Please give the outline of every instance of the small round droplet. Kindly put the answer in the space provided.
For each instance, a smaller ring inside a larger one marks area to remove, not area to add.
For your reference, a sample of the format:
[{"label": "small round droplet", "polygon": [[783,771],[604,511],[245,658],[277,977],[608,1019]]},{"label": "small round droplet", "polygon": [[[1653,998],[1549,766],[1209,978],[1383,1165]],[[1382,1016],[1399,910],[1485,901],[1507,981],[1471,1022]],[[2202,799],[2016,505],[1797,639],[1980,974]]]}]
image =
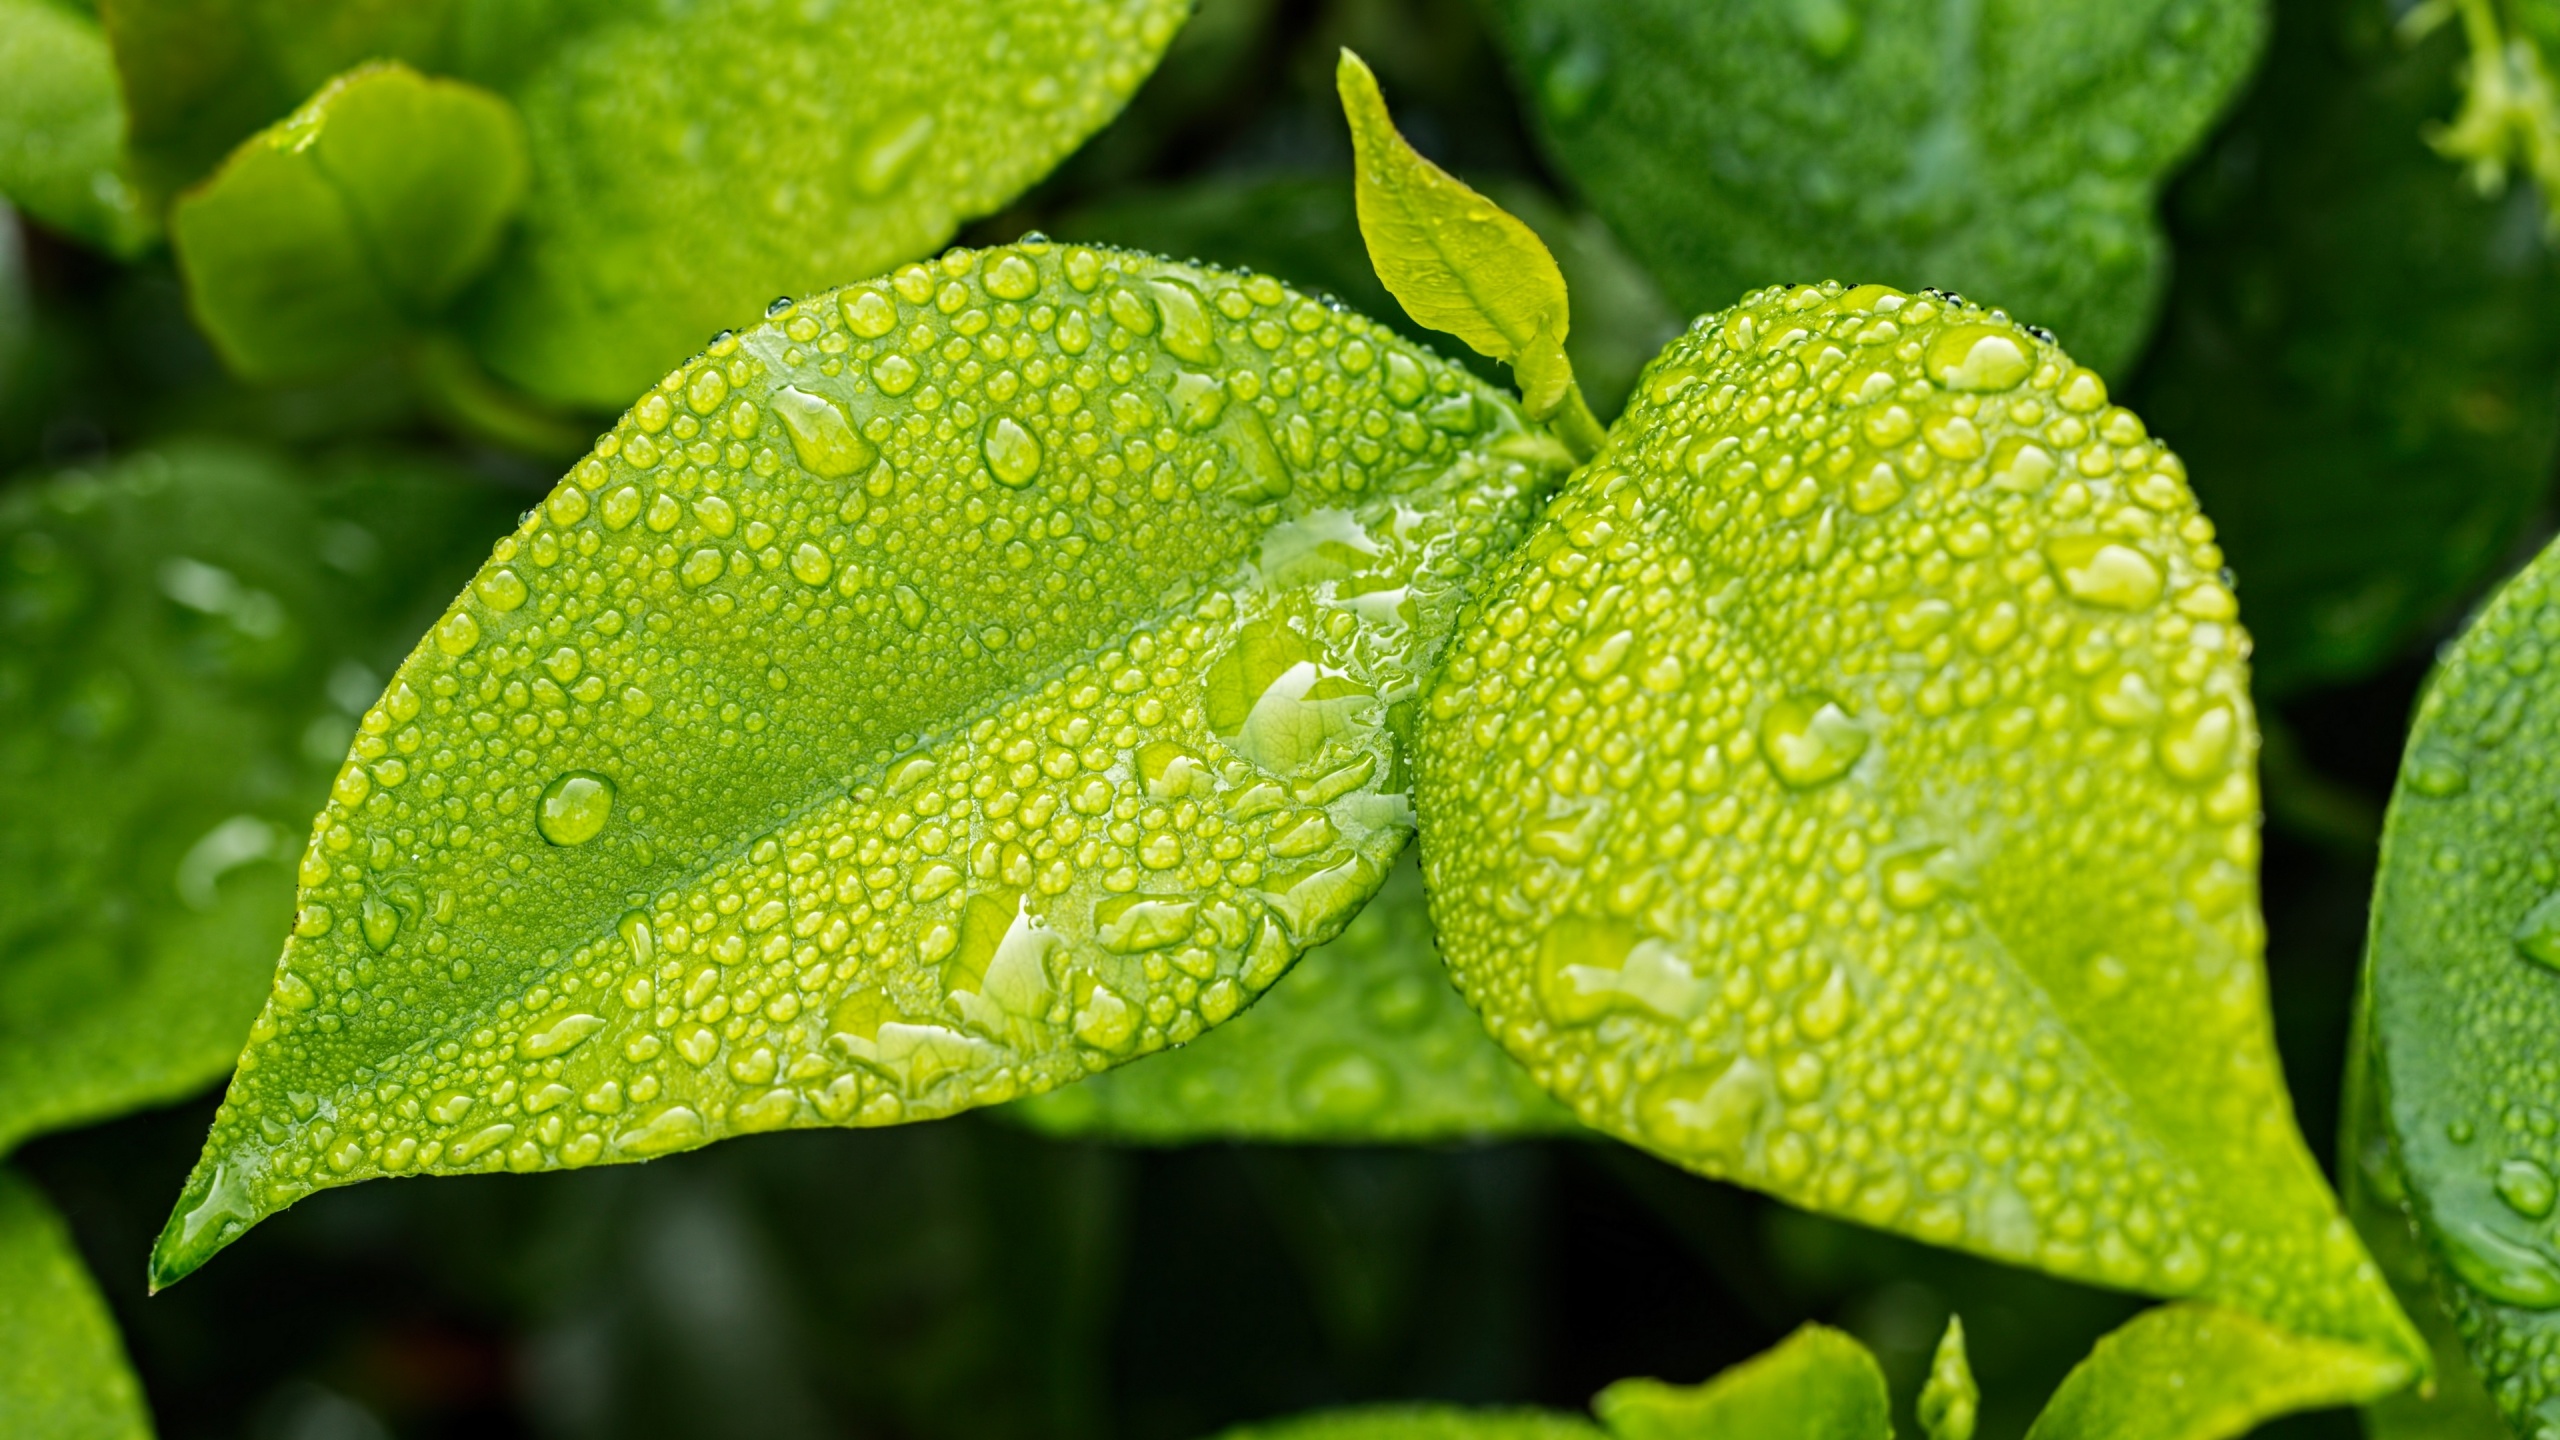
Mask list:
[{"label": "small round droplet", "polygon": [[568,771],[555,778],[543,791],[538,807],[537,826],[544,839],[557,846],[576,846],[593,839],[606,827],[617,790],[611,779],[591,771]]}]

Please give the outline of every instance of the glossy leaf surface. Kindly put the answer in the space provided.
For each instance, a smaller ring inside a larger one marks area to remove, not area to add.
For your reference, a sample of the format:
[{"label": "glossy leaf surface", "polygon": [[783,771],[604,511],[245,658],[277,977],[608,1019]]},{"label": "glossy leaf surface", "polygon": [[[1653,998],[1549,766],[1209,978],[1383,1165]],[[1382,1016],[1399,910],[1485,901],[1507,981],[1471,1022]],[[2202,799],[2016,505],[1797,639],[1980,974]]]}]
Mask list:
[{"label": "glossy leaf surface", "polygon": [[1590,202],[1651,266],[1677,305],[1692,313],[1726,306],[1747,287],[1815,275],[1962,290],[2058,332],[2082,359],[2114,375],[2134,360],[2158,304],[2166,253],[2152,210],[2158,180],[2196,143],[2253,61],[2264,21],[2257,0],[2101,0],[1957,10],[1926,0],[1850,4],[1765,0],[1485,0],[1553,153]]},{"label": "glossy leaf surface", "polygon": [[2267,1020],[2256,892],[2255,736],[2234,602],[2177,460],[2058,347],[1988,311],[1836,284],[1765,291],[1696,324],[1649,369],[1605,449],[1485,584],[1429,696],[1417,767],[1426,874],[1444,955],[1497,1038],[1588,1122],[1698,1171],[1917,1238],[2120,1288],[2217,1298],[2281,1325],[2416,1359],[2418,1343],[2344,1221],[2293,1125]]},{"label": "glossy leaf surface", "polygon": [[179,199],[170,229],[196,317],[236,373],[266,380],[315,377],[388,343],[434,315],[487,264],[525,191],[526,165],[522,124],[505,100],[471,85],[425,77],[400,64],[362,66],[331,81],[293,115],[246,141],[206,183]]},{"label": "glossy leaf surface", "polygon": [[1018,1115],[1043,1132],[1155,1143],[1224,1139],[1345,1143],[1413,1142],[1581,1129],[1487,1034],[1450,982],[1433,941],[1417,863],[1399,860],[1379,892],[1336,939],[1309,952],[1246,1013],[1173,1053],[1151,1057],[1021,1103]]},{"label": "glossy leaf surface", "polygon": [[73,8],[46,0],[0,0],[0,194],[32,217],[125,255],[137,250],[152,237],[154,226],[124,172],[125,122],[106,41],[95,20]]},{"label": "glossy leaf surface", "polygon": [[2415,1377],[2407,1363],[2365,1348],[2291,1334],[2244,1315],[2212,1306],[2178,1304],[2154,1308],[2100,1341],[2088,1359],[2073,1370],[2029,1431],[2029,1440],[2222,1440],[2251,1431],[2264,1421],[2297,1411],[2360,1402],[2398,1389]]},{"label": "glossy leaf surface", "polygon": [[0,1153],[25,1137],[177,1098],[215,1081],[230,1061],[267,985],[291,906],[293,850],[362,709],[436,602],[512,512],[509,500],[440,469],[378,455],[334,459],[315,477],[260,451],[198,442],[141,454],[100,472],[76,471],[15,485],[0,502]]},{"label": "glossy leaf surface", "polygon": [[1594,1411],[1615,1440],[1690,1440],[1694,1437],[1748,1436],[1758,1440],[1888,1440],[1892,1433],[1889,1396],[1881,1369],[1863,1344],[1841,1331],[1808,1323],[1772,1349],[1691,1388],[1645,1379],[1622,1380],[1605,1389],[1593,1402]]},{"label": "glossy leaf surface", "polygon": [[772,311],[653,388],[495,554],[374,705],[304,855],[297,928],[220,1117],[154,1261],[163,1284],[310,1189],[393,1173],[539,1169],[648,1158],[748,1130],[921,1119],[1042,1090],[1194,1036],[1234,1013],[1367,900],[1412,832],[1397,732],[1474,570],[1518,538],[1558,451],[1506,398],[1367,321],[1257,277],[1201,271],[1132,253],[1039,245],[969,253]]},{"label": "glossy leaf surface", "polygon": [[2356,677],[2408,651],[2512,558],[2517,539],[2549,494],[2560,429],[2560,331],[2543,319],[2560,303],[2560,270],[2529,193],[2484,200],[2419,137],[2427,118],[2452,104],[2448,71],[2460,41],[2448,32],[2412,50],[2393,32],[2388,4],[2279,3],[2268,65],[2255,94],[2182,184],[2171,212],[2182,255],[2159,340],[2130,401],[2186,455],[2236,574],[2257,647],[2252,659],[2261,693]]},{"label": "glossy leaf surface", "polygon": [[113,1322],[59,1215],[38,1191],[13,1171],[0,1169],[0,1433],[29,1440],[147,1440],[153,1431],[139,1384],[130,1370]]},{"label": "glossy leaf surface", "polygon": [[2446,657],[2420,703],[2386,825],[2368,952],[2372,1075],[2385,1135],[2442,1294],[2485,1385],[2520,1432],[2560,1419],[2560,1389],[2544,1373],[2542,1357],[2560,1333],[2560,1250],[2550,1220],[2560,1149],[2536,1124],[2560,1056],[2560,976],[2553,972],[2556,863],[2560,863],[2560,809],[2555,809],[2551,774],[2560,755],[2560,718],[2544,656],[2560,624],[2560,555],[2548,550],[2498,593]]}]

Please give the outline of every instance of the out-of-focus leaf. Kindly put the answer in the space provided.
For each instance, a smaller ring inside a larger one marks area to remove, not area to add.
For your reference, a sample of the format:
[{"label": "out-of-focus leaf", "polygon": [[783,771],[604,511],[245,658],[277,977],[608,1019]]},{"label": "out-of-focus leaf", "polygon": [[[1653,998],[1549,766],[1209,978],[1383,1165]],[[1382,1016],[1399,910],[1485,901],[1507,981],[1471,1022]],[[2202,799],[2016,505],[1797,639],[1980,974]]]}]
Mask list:
[{"label": "out-of-focus leaf", "polygon": [[2245,108],[2184,184],[2171,213],[2183,247],[2160,341],[2137,384],[2133,403],[2186,454],[2235,571],[2257,641],[2258,683],[2272,691],[2355,677],[2401,653],[2499,566],[2550,488],[2560,412],[2560,278],[2529,196],[2483,201],[2418,138],[2421,121],[2447,100],[2448,35],[2411,53],[2392,36],[2385,0],[2290,0],[2279,7],[2268,72]]},{"label": "out-of-focus leaf", "polygon": [[1407,858],[1338,938],[1309,952],[1245,1014],[1190,1044],[1021,1102],[1014,1113],[1043,1132],[1163,1144],[1213,1139],[1379,1143],[1578,1130],[1578,1124],[1490,1039],[1450,982],[1434,946],[1417,864]]},{"label": "out-of-focus leaf", "polygon": [[2397,1191],[2416,1220],[2428,1262],[2475,1368],[2518,1434],[2560,1422],[2560,1390],[2543,1363],[2560,1332],[2560,1252],[2551,1225],[2560,1152],[2543,1120],[2560,1054],[2560,904],[2552,899],[2560,872],[2560,694],[2546,658],[2560,629],[2560,550],[2547,550],[2495,596],[2445,658],[2420,702],[2385,827],[2367,951],[2371,1071],[2386,1159],[2397,1159],[2397,1176],[2380,1173],[2382,1199]]},{"label": "out-of-focus leaf", "polygon": [[469,84],[424,77],[402,64],[363,65],[329,81],[294,115],[247,141],[203,184],[180,198],[171,215],[172,241],[200,322],[236,373],[262,380],[316,377],[387,344],[433,316],[488,262],[524,193],[526,168],[522,125],[507,101]]},{"label": "out-of-focus leaf", "polygon": [[1892,1433],[1889,1397],[1883,1375],[1872,1354],[1853,1337],[1825,1326],[1808,1323],[1771,1350],[1690,1388],[1648,1379],[1621,1380],[1595,1396],[1592,1407],[1614,1440],[1708,1440],[1712,1437],[1749,1437],[1753,1440],[1888,1440]]},{"label": "out-of-focus leaf", "polygon": [[2276,1417],[2302,1410],[2358,1403],[2399,1389],[2415,1377],[2408,1363],[2365,1347],[2291,1334],[2248,1316],[2214,1306],[2176,1304],[2151,1309],[2100,1341],[2087,1360],[2073,1370],[2029,1431],[2029,1440],[2227,1440]]},{"label": "out-of-focus leaf", "polygon": [[33,340],[33,314],[26,273],[24,245],[16,212],[0,200],[0,415],[14,408],[14,386]]},{"label": "out-of-focus leaf", "polygon": [[34,218],[122,254],[131,254],[152,238],[155,226],[125,174],[125,119],[106,42],[95,19],[55,0],[0,0],[0,194]]},{"label": "out-of-focus leaf", "polygon": [[1355,149],[1355,196],[1359,224],[1374,270],[1405,312],[1427,328],[1456,336],[1479,353],[1511,367],[1529,415],[1544,420],[1563,406],[1575,380],[1564,347],[1570,319],[1565,281],[1552,256],[1531,228],[1422,156],[1396,131],[1371,70],[1347,49],[1340,55],[1336,81]]},{"label": "out-of-focus leaf", "polygon": [[65,1225],[41,1194],[13,1171],[0,1168],[0,1433],[23,1440],[148,1440],[153,1431],[140,1388],[127,1363],[114,1323],[72,1244]]},{"label": "out-of-focus leaf", "polygon": [[1282,1420],[1247,1425],[1222,1432],[1217,1440],[1605,1440],[1609,1433],[1578,1416],[1533,1410],[1476,1409],[1436,1405],[1380,1405],[1314,1413]]},{"label": "out-of-focus leaf", "polygon": [[2488,196],[2504,190],[2510,166],[2521,167],[2542,191],[2554,224],[2560,222],[2560,97],[2555,95],[2549,56],[2560,48],[2560,7],[2549,0],[2428,0],[2407,8],[2401,27],[2405,34],[2422,35],[2456,18],[2468,52],[2459,71],[2463,91],[2460,109],[2446,125],[2429,127],[2428,140],[2447,158],[2464,163],[2476,190]]},{"label": "out-of-focus leaf", "polygon": [[291,911],[290,863],[306,821],[378,680],[510,511],[502,499],[441,469],[372,455],[334,463],[315,479],[260,451],[193,443],[13,487],[0,504],[0,1153],[27,1136],[180,1097],[220,1076],[256,1011]]},{"label": "out-of-focus leaf", "polygon": [[2093,0],[1956,10],[1924,0],[1485,0],[1548,145],[1584,195],[1651,268],[1683,311],[1722,308],[1749,286],[1815,277],[1959,289],[2060,334],[2083,360],[2118,375],[2136,356],[2157,306],[2167,255],[2152,212],[2158,180],[2194,145],[2252,64],[2264,25],[2260,0]]},{"label": "out-of-focus leaf", "polygon": [[1981,1393],[1970,1366],[1961,1319],[1952,1313],[1931,1360],[1930,1370],[1915,1404],[1916,1417],[1926,1440],[1972,1440],[1979,1415]]},{"label": "out-of-focus leaf", "polygon": [[1364,904],[1411,833],[1398,733],[1473,573],[1519,537],[1560,456],[1508,398],[1370,323],[1258,277],[1208,272],[1139,254],[1036,244],[945,257],[770,313],[654,387],[507,539],[370,710],[303,855],[296,929],[206,1148],[154,1256],[164,1284],[301,1194],[387,1174],[571,1167],[643,1159],[753,1130],[921,1119],[1036,1092],[1193,1037],[1236,1012]]},{"label": "out-of-focus leaf", "polygon": [[257,0],[108,0],[107,23],[130,94],[139,97],[134,133],[177,181],[196,174],[197,137],[268,123],[327,74],[379,55],[486,85],[516,102],[526,126],[533,179],[519,234],[476,299],[468,325],[486,362],[500,377],[555,402],[616,405],[777,294],[800,294],[880,271],[943,243],[964,219],[992,211],[1038,179],[1122,107],[1181,25],[1188,0],[964,0],[933,6],[862,0],[821,7],[753,0],[634,10],[581,0],[541,7],[472,0],[404,7],[336,0],[292,0],[273,18]]},{"label": "out-of-focus leaf", "polygon": [[1824,1212],[2120,1289],[2206,1297],[2415,1366],[2424,1350],[2345,1224],[2294,1124],[2265,1010],[2247,642],[2178,460],[2052,342],[1974,306],[1834,284],[1766,290],[1697,323],[1650,367],[1604,450],[1481,586],[1425,703],[1415,774],[1433,916],[1450,969],[1498,1039],[1587,1122],[1689,1167]]},{"label": "out-of-focus leaf", "polygon": [[[1376,277],[1358,232],[1353,187],[1340,176],[1213,177],[1176,187],[1122,193],[1059,216],[1047,227],[1061,237],[1127,245],[1275,275],[1298,286],[1330,293],[1356,309],[1389,321],[1404,333],[1435,346],[1447,343],[1405,315]],[[1633,261],[1596,215],[1568,210],[1535,186],[1515,178],[1486,178],[1486,194],[1528,223],[1551,250],[1570,287],[1575,320],[1564,345],[1577,377],[1597,414],[1614,416],[1636,374],[1680,326],[1649,276]],[[1497,379],[1490,362],[1469,356],[1478,372]]]}]

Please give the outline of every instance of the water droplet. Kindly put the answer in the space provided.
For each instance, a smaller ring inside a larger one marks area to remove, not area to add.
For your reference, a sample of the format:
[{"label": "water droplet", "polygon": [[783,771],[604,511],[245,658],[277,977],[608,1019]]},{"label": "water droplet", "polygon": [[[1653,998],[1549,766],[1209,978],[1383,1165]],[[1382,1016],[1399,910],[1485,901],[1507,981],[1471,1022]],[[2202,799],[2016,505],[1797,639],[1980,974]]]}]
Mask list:
[{"label": "water droplet", "polygon": [[1792,0],[1789,17],[1798,40],[1817,59],[1827,62],[1840,60],[1855,44],[1860,34],[1860,20],[1846,0]]},{"label": "water droplet", "polygon": [[1955,326],[1941,333],[1928,347],[1925,364],[1931,378],[1950,389],[1974,392],[2008,391],[2027,378],[2031,368],[2028,343],[2008,326],[1984,323]]},{"label": "water droplet", "polygon": [[1772,704],[1761,721],[1760,738],[1764,755],[1780,780],[1791,787],[1809,788],[1843,775],[1865,752],[1870,738],[1866,730],[1835,703],[1817,695],[1788,696]]},{"label": "water droplet", "polygon": [[2505,1237],[2478,1220],[2455,1218],[2439,1226],[2436,1236],[2449,1264],[2466,1284],[2494,1301],[2534,1310],[2560,1309],[2560,1264],[2534,1244]]},{"label": "water droplet", "polygon": [[527,586],[513,570],[505,567],[495,567],[481,574],[475,582],[475,589],[483,601],[493,609],[502,612],[512,611],[524,603],[529,593]]},{"label": "water droplet", "polygon": [[1647,1140],[1682,1158],[1711,1158],[1729,1162],[1741,1155],[1772,1090],[1765,1068],[1748,1058],[1720,1066],[1693,1066],[1670,1070],[1646,1085],[1637,1100],[1638,1122]]},{"label": "water droplet", "polygon": [[780,387],[772,395],[771,406],[783,423],[800,463],[814,474],[838,479],[865,470],[878,458],[877,448],[856,431],[846,413],[834,400],[791,386]]},{"label": "water droplet", "polygon": [[2554,1179],[2548,1169],[2532,1159],[2516,1158],[2501,1163],[2494,1185],[2501,1199],[2520,1215],[2529,1219],[2543,1219],[2553,1211],[2555,1199]]},{"label": "water droplet", "polygon": [[1043,461],[1043,453],[1039,441],[1011,416],[998,416],[987,425],[982,438],[982,450],[989,469],[1001,483],[1014,488],[1026,486],[1038,473]]},{"label": "water droplet", "polygon": [[606,826],[617,790],[611,779],[591,771],[568,771],[553,779],[541,794],[537,814],[537,827],[544,839],[557,846],[575,846],[594,839]]},{"label": "water droplet", "polygon": [[1376,1114],[1386,1108],[1394,1098],[1394,1074],[1369,1055],[1342,1045],[1317,1049],[1299,1062],[1290,1080],[1290,1101],[1301,1113],[1319,1121],[1350,1122]]},{"label": "water droplet", "polygon": [[2158,741],[2162,766],[2177,778],[2191,782],[2203,781],[2219,773],[2231,751],[2240,726],[2230,706],[2222,703],[2207,707],[2183,722],[2172,726]]},{"label": "water droplet", "polygon": [[360,913],[360,927],[367,944],[377,952],[387,950],[398,935],[403,918],[398,908],[379,896],[366,895]]},{"label": "water droplet", "polygon": [[2162,575],[2156,564],[2138,549],[2093,535],[2060,538],[2048,545],[2048,553],[2060,574],[2067,592],[2084,603],[2121,610],[2137,610],[2153,604],[2162,592]]},{"label": "water droplet", "polygon": [[2467,789],[2469,781],[2468,771],[2460,756],[2446,750],[2429,746],[2421,748],[2410,756],[2405,772],[2409,785],[2419,793],[2434,798],[2447,798],[2460,794]]},{"label": "water droplet", "polygon": [[438,648],[445,655],[457,657],[467,654],[477,645],[480,637],[480,628],[477,622],[468,612],[456,610],[437,626],[435,637]]},{"label": "water droplet", "polygon": [[2546,966],[2560,969],[2560,892],[2554,892],[2530,909],[2513,932],[2514,943],[2524,956]]},{"label": "water droplet", "polygon": [[1039,276],[1036,268],[1020,254],[1007,253],[986,268],[984,283],[989,293],[1001,299],[1018,301],[1029,297],[1039,289]]},{"label": "water droplet", "polygon": [[1188,283],[1173,278],[1159,278],[1149,282],[1162,323],[1157,342],[1178,359],[1201,365],[1215,365],[1223,358],[1200,293]]}]

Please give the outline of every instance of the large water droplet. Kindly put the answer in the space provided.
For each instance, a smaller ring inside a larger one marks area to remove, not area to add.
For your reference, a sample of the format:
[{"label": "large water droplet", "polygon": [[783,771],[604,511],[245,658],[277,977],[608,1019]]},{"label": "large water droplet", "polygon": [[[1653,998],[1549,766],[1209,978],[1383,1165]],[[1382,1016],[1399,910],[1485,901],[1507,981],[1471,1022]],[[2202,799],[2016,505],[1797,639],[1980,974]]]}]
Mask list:
[{"label": "large water droplet", "polygon": [[999,416],[989,423],[983,435],[982,450],[990,470],[1001,483],[1014,488],[1025,486],[1038,474],[1044,457],[1040,443],[1030,432],[1010,416]]},{"label": "large water droplet", "polygon": [[2543,1219],[2553,1211],[2555,1200],[2555,1186],[2553,1176],[2543,1165],[2529,1158],[2513,1158],[2502,1163],[2496,1176],[2495,1187],[2501,1199],[2520,1215],[2530,1219]]},{"label": "large water droplet", "polygon": [[1647,1084],[1637,1099],[1638,1121],[1647,1139],[1681,1158],[1713,1157],[1729,1160],[1741,1154],[1769,1097],[1770,1084],[1763,1066],[1747,1058],[1721,1067],[1695,1066],[1671,1070]]},{"label": "large water droplet", "polygon": [[568,771],[553,779],[541,794],[537,814],[537,826],[544,839],[557,846],[575,846],[591,840],[603,830],[609,818],[617,788],[606,776],[588,771]]},{"label": "large water droplet", "polygon": [[2067,592],[2084,603],[2113,609],[2134,610],[2150,606],[2161,594],[2163,583],[2159,567],[2138,549],[2095,536],[2082,535],[2055,540],[2047,549]]},{"label": "large water droplet", "polygon": [[2493,1300],[2533,1310],[2560,1309],[2560,1263],[2532,1244],[2505,1237],[2477,1220],[2455,1219],[2439,1228],[2437,1238],[2450,1265],[2467,1285]]},{"label": "large water droplet", "polygon": [[2512,937],[2519,951],[2528,958],[2547,966],[2560,969],[2560,892],[2554,892],[2535,905],[2518,924]]},{"label": "large water droplet", "polygon": [[800,463],[814,474],[829,478],[841,478],[867,469],[877,458],[877,449],[855,430],[845,411],[831,399],[788,385],[775,390],[770,405],[782,420]]},{"label": "large water droplet", "polygon": [[1762,719],[1760,730],[1762,748],[1770,766],[1782,782],[1798,789],[1823,784],[1845,773],[1864,754],[1869,742],[1869,733],[1835,703],[1816,695],[1786,696],[1772,705]]},{"label": "large water droplet", "polygon": [[2011,389],[2025,379],[2032,369],[2026,342],[2010,327],[1983,322],[1952,327],[1931,342],[1925,361],[1929,376],[1948,388],[1963,391],[1987,392]]}]

